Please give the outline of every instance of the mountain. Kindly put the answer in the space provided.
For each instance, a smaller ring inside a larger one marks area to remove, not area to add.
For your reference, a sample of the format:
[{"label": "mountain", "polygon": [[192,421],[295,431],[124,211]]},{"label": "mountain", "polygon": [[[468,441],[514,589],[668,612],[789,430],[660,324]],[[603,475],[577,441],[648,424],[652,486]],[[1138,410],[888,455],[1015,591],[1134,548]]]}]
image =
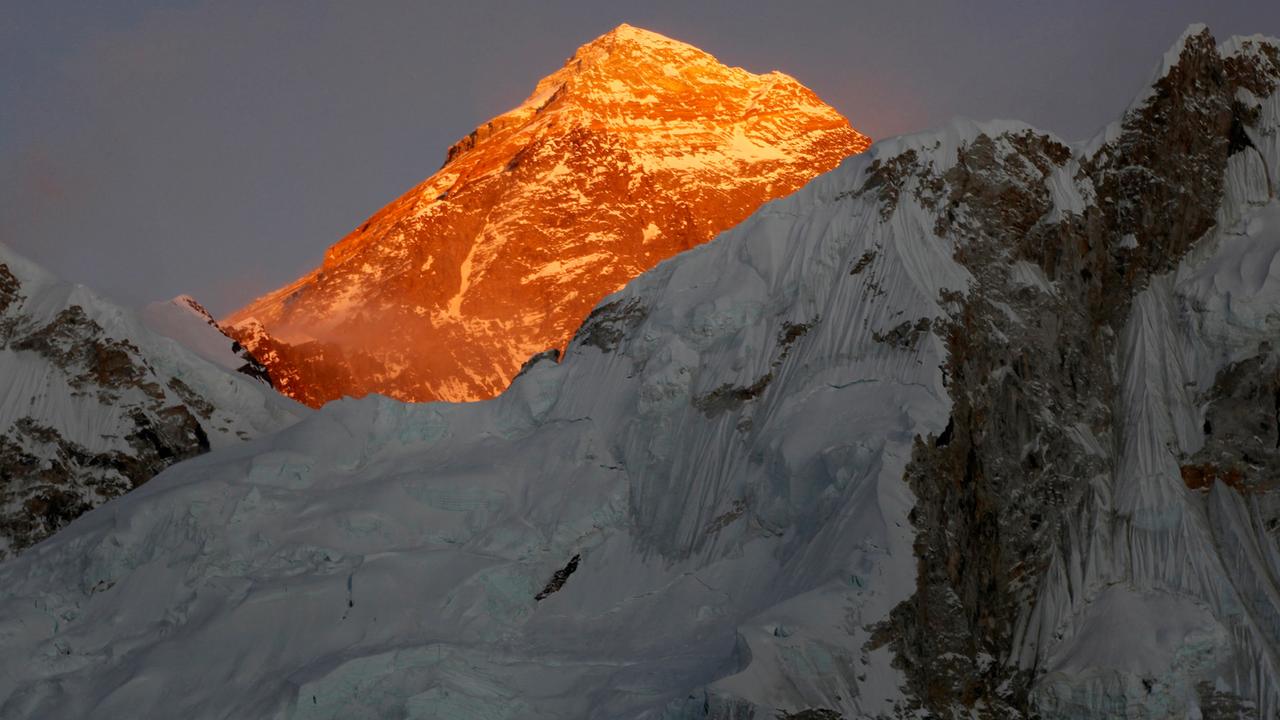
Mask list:
[{"label": "mountain", "polygon": [[[0,244],[0,411],[0,559],[40,541],[83,513],[148,481],[153,475],[179,460],[278,430],[297,420],[307,409],[273,392],[264,368],[217,327],[199,305],[188,297],[146,309],[147,322],[82,287],[65,284]],[[202,349],[194,352],[169,337],[177,337]]]},{"label": "mountain", "polygon": [[169,301],[153,303],[143,308],[142,318],[147,327],[154,332],[176,340],[186,348],[208,361],[227,369],[242,373],[273,387],[274,383],[267,368],[227,332],[198,301],[188,295],[181,295]]},{"label": "mountain", "polygon": [[0,568],[0,715],[8,717],[519,718],[1272,718],[1280,708],[1280,491],[1280,346],[1280,41],[1259,37],[1216,40],[1195,26],[1173,47],[1148,90],[1100,137],[1075,147],[1018,122],[968,123],[879,143],[711,242],[661,263],[600,303],[576,333],[562,362],[535,358],[502,395],[488,402],[409,404],[378,396],[332,403],[279,434],[184,462]]},{"label": "mountain", "polygon": [[762,76],[725,66],[697,48],[624,24],[579,49],[560,70],[541,80],[525,103],[479,127],[451,147],[443,167],[328,250],[321,267],[228,317],[237,338],[268,366],[283,392],[314,407],[339,397],[379,393],[405,400],[477,400],[500,393],[531,354],[563,347],[598,300],[671,255],[700,244],[742,220],[765,201],[788,194],[870,143],[840,115],[794,79],[776,71]]}]

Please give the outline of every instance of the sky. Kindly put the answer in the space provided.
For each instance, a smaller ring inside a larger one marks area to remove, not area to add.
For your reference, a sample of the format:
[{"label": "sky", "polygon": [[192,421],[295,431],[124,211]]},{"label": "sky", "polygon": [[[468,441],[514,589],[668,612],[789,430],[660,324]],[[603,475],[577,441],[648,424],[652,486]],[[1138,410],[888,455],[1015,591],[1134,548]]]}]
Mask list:
[{"label": "sky", "polygon": [[447,147],[476,126],[523,101],[539,79],[558,68],[578,47],[624,21],[696,45],[726,62],[758,73],[778,69],[799,79],[875,139],[942,126],[953,117],[1021,119],[1069,140],[1085,139],[1122,112],[1187,24],[1205,21],[1219,39],[1235,34],[1280,35],[1280,3],[1269,0],[1036,0],[874,1],[652,0],[648,2],[329,0],[6,0],[0,19],[0,240],[63,276],[132,306],[190,293],[220,316],[316,267],[326,249],[377,210],[440,168]]}]

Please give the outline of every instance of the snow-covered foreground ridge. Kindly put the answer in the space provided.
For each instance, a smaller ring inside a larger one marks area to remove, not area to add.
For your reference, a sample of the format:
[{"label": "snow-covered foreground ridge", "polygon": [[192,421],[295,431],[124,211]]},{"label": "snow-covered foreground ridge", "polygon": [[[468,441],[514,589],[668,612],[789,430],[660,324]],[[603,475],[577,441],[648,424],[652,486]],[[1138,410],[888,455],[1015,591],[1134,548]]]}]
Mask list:
[{"label": "snow-covered foreground ridge", "polygon": [[274,393],[266,382],[265,370],[218,329],[204,310],[188,298],[150,306],[141,317],[102,298],[86,288],[62,282],[0,244],[0,559],[38,542],[80,514],[143,483],[178,460],[275,431],[295,421],[307,409]]},{"label": "snow-covered foreground ridge", "polygon": [[277,435],[179,464],[139,490],[88,514],[0,571],[0,717],[391,718],[1272,717],[1279,706],[1275,660],[1280,641],[1276,408],[1280,230],[1280,42],[1255,37],[1216,44],[1203,28],[1191,28],[1142,98],[1107,135],[1078,150],[1018,123],[957,123],[940,131],[881,143],[710,243],[663,263],[603,302],[580,329],[563,362],[533,361],[505,394],[486,403],[406,405],[378,397],[335,403]]}]

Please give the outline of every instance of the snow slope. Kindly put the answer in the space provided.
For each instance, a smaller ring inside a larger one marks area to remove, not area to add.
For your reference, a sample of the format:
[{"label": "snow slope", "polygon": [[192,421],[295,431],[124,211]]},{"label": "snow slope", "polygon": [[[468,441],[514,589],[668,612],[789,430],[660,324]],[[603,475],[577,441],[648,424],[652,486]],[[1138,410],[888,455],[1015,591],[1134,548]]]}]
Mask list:
[{"label": "snow slope", "polygon": [[[300,418],[307,409],[273,392],[268,385],[203,357],[170,338],[151,332],[139,317],[84,288],[61,282],[0,244],[0,390],[0,505],[0,557],[41,539],[78,514],[136,486],[176,460],[206,450],[228,446],[281,429]],[[206,350],[231,354],[233,342],[188,312],[188,318],[170,317],[169,332],[203,339]]]},{"label": "snow slope", "polygon": [[1280,363],[1271,344],[1280,314],[1278,151],[1280,43],[1266,39],[1215,41],[1197,28],[1180,41],[1161,75],[1108,136],[1076,149],[1016,122],[968,123],[880,143],[709,243],[664,262],[601,302],[579,330],[562,362],[531,361],[505,394],[485,403],[410,405],[379,397],[335,402],[280,433],[184,462],[0,568],[0,716],[26,717],[465,718],[1272,717],[1276,709],[1280,613],[1277,560]]},{"label": "snow slope", "polygon": [[153,332],[175,340],[204,359],[216,365],[248,375],[269,385],[273,384],[267,369],[237,341],[233,340],[199,302],[187,295],[181,295],[168,301],[153,303],[143,308],[141,315],[144,323]]},{"label": "snow slope", "polygon": [[[867,160],[855,160],[784,201],[773,203],[718,241],[662,265],[610,298],[579,335],[563,364],[537,362],[505,395],[488,403],[407,405],[379,397],[335,403],[276,436],[188,461],[3,567],[5,646],[29,650],[0,658],[0,713],[31,716],[334,717],[518,717],[631,716],[686,702],[691,688],[720,679],[752,700],[803,709],[816,686],[833,703],[884,709],[884,692],[859,697],[853,665],[883,681],[894,677],[887,652],[864,656],[865,631],[846,614],[881,615],[910,589],[910,497],[899,480],[915,434],[942,431],[948,406],[937,372],[943,345],[931,335],[908,349],[875,342],[868,331],[936,314],[939,288],[964,288],[966,275],[913,212],[885,225],[871,204],[840,196],[866,172]],[[763,687],[737,672],[803,664],[804,687]],[[539,602],[533,597],[576,554],[583,559],[562,589]],[[874,294],[848,268],[873,248],[878,259],[863,271],[882,288]],[[796,623],[808,604],[823,608],[820,623]],[[759,385],[771,377],[755,399],[739,399],[734,388]]]}]

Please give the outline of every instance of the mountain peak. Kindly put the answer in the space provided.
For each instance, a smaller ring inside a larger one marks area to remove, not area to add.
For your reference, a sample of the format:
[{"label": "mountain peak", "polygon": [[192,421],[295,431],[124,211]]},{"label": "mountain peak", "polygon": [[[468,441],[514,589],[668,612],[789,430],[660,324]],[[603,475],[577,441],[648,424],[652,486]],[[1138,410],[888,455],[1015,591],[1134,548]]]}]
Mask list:
[{"label": "mountain peak", "polygon": [[179,294],[168,301],[167,304],[181,308],[197,316],[211,324],[216,326],[216,321],[210,312],[198,301],[193,297],[187,294]]},{"label": "mountain peak", "polygon": [[551,104],[578,106],[611,102],[629,88],[643,91],[646,97],[653,96],[655,106],[667,94],[691,91],[696,84],[702,92],[714,92],[717,87],[742,87],[758,77],[744,70],[723,65],[713,56],[694,46],[648,30],[622,24],[578,48],[559,70],[542,79],[527,100],[508,114],[546,111]]},{"label": "mountain peak", "polygon": [[322,268],[231,315],[230,326],[256,316],[261,331],[240,338],[251,350],[273,339],[260,355],[289,392],[305,387],[307,403],[376,391],[406,400],[474,400],[499,393],[531,355],[564,346],[595,303],[662,259],[707,241],[747,216],[762,203],[787,194],[870,144],[847,120],[800,83],[778,72],[760,75],[726,65],[691,45],[624,24],[580,47],[564,65],[540,81],[526,102],[476,128],[451,147],[442,169],[378,213],[328,251]]},{"label": "mountain peak", "polygon": [[648,54],[658,56],[667,53],[676,53],[703,56],[708,54],[691,45],[645,29],[639,28],[623,23],[593,40],[581,46],[567,64],[599,58],[623,51],[629,54],[643,55]]},{"label": "mountain peak", "polygon": [[605,41],[617,43],[631,43],[644,46],[657,47],[668,45],[674,45],[692,48],[693,46],[673,39],[659,33],[625,23],[622,23],[587,45],[593,45]]},{"label": "mountain peak", "polygon": [[1204,23],[1191,23],[1163,55],[1160,62],[1155,66],[1148,82],[1138,92],[1130,104],[1129,109],[1136,110],[1158,95],[1158,87],[1170,81],[1170,77],[1180,67],[1182,75],[1193,72],[1192,68],[1198,66],[1202,69],[1206,61],[1215,66],[1220,60],[1219,52],[1213,34]]}]

